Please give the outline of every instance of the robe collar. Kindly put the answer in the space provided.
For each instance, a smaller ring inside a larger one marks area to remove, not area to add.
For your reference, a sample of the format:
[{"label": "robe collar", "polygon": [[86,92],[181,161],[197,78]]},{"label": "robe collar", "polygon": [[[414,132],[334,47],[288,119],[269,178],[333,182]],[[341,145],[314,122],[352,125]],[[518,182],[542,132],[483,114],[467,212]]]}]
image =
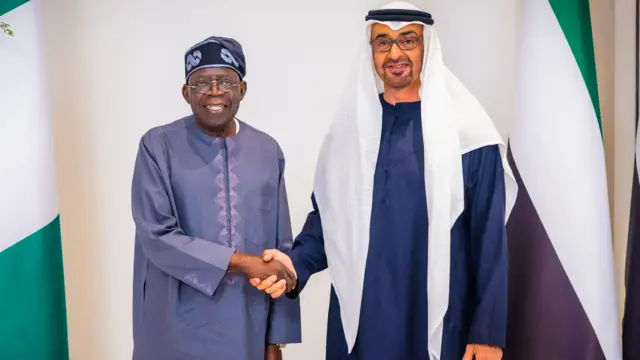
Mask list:
[{"label": "robe collar", "polygon": [[246,127],[237,118],[233,118],[236,124],[236,133],[234,136],[225,138],[219,137],[212,137],[205,133],[200,129],[196,123],[193,114],[187,118],[186,127],[189,133],[197,139],[202,142],[210,146],[218,144],[224,139],[228,143],[234,143],[238,141],[244,133]]}]

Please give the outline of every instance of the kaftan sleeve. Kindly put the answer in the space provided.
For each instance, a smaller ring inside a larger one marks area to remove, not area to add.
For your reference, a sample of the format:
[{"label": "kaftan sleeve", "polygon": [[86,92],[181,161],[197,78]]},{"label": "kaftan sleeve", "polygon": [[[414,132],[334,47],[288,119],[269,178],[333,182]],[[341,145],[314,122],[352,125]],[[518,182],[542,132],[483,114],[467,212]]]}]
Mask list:
[{"label": "kaftan sleeve", "polygon": [[155,138],[148,133],[141,140],[135,163],[132,185],[132,212],[136,230],[136,240],[140,245],[149,261],[164,272],[207,295],[212,296],[226,272],[234,250],[218,244],[188,235],[180,228],[172,207],[167,187],[170,186],[165,180],[158,162],[160,158],[154,144]]},{"label": "kaftan sleeve", "polygon": [[324,270],[328,267],[326,256],[320,215],[314,195],[312,194],[311,198],[313,209],[308,215],[301,232],[295,240],[290,256],[298,276],[298,283],[295,289],[286,295],[292,298],[297,297],[313,274]]},{"label": "kaftan sleeve", "polygon": [[476,305],[468,340],[468,344],[483,344],[504,347],[506,340],[508,255],[505,219],[505,194],[504,171],[498,146],[489,146],[477,150],[471,165],[475,174],[475,185],[469,190],[471,251],[477,292]]},{"label": "kaftan sleeve", "polygon": [[[272,301],[270,309],[268,326],[267,343],[272,344],[282,344],[297,343],[301,342],[301,319],[299,299],[293,299],[286,297],[281,297]],[[282,151],[278,147],[278,156],[280,171],[277,205],[277,249],[288,254],[293,244],[293,240],[289,208],[284,175],[285,161]]]}]

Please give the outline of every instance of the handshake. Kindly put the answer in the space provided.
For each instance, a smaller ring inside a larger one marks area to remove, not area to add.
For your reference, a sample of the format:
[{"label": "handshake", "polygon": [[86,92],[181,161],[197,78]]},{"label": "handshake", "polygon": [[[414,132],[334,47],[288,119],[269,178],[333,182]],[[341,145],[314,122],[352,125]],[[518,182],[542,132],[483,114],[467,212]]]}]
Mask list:
[{"label": "handshake", "polygon": [[244,255],[236,254],[232,260],[232,264],[231,269],[239,271],[245,274],[249,279],[251,284],[259,290],[268,294],[275,299],[294,289],[297,283],[297,275],[290,258],[285,254],[277,250],[273,249],[263,251],[262,257],[251,255]]}]

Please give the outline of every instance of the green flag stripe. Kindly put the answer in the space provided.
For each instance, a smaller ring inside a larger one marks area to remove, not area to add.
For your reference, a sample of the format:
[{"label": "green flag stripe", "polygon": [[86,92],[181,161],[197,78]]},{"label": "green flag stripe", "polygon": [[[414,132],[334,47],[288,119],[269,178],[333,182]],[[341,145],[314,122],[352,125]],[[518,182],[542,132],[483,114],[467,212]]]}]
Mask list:
[{"label": "green flag stripe", "polygon": [[29,1],[30,0],[0,0],[0,16],[1,16],[11,11]]},{"label": "green flag stripe", "polygon": [[64,279],[59,217],[56,218],[43,228],[0,253],[0,334],[0,359],[34,359],[69,360],[67,332]]},{"label": "green flag stripe", "polygon": [[602,129],[595,58],[589,4],[589,0],[548,0],[561,27],[579,67],[591,98],[598,121],[601,133]]}]

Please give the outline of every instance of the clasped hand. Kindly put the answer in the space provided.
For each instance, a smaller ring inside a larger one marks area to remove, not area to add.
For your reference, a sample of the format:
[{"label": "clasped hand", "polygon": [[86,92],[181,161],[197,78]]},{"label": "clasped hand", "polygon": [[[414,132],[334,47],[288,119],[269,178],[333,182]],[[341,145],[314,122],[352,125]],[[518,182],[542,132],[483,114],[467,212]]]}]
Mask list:
[{"label": "clasped hand", "polygon": [[472,344],[467,345],[465,353],[462,360],[502,360],[502,349],[498,347],[489,345]]},{"label": "clasped hand", "polygon": [[276,264],[285,268],[285,274],[290,276],[278,276],[283,274],[282,273],[274,274],[267,276],[252,276],[248,274],[251,284],[259,290],[271,295],[272,298],[277,298],[294,289],[297,282],[297,273],[296,273],[291,260],[286,254],[274,249],[275,250],[265,250],[262,259],[266,264]]}]

